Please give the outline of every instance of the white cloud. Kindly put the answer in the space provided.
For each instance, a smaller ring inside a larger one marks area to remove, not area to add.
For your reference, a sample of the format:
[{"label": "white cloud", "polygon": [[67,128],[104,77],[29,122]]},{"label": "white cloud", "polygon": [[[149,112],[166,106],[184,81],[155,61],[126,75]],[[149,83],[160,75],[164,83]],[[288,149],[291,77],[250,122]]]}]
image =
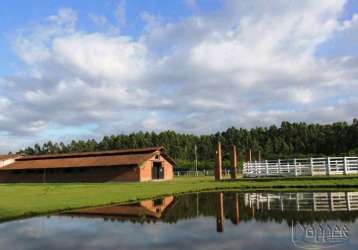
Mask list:
[{"label": "white cloud", "polygon": [[92,22],[97,25],[107,25],[108,23],[108,21],[106,17],[104,16],[92,14],[89,14],[89,17]]},{"label": "white cloud", "polygon": [[152,130],[156,130],[159,126],[160,128],[160,123],[159,118],[156,112],[151,112],[149,116],[150,117],[145,118],[143,122],[143,126],[145,129]]},{"label": "white cloud", "polygon": [[75,34],[70,36],[57,38],[53,40],[53,55],[57,62],[65,67],[68,67],[76,73],[82,73],[94,77],[99,77],[124,80],[136,78],[142,73],[145,68],[146,58],[146,48],[142,44],[132,41],[125,37],[111,37],[96,33],[87,35],[79,34]]},{"label": "white cloud", "polygon": [[47,18],[48,21],[56,23],[58,25],[65,25],[74,26],[77,20],[77,15],[75,11],[71,9],[67,8],[62,8],[64,9],[60,9],[56,15],[52,15]]},{"label": "white cloud", "polygon": [[[296,121],[329,122],[357,117],[357,95],[351,90],[358,87],[358,59],[355,55],[327,57],[315,55],[320,46],[333,41],[337,36],[345,47],[355,41],[358,24],[356,15],[350,20],[340,20],[345,1],[334,0],[321,2],[311,1],[277,1],[271,4],[258,0],[254,1],[225,1],[222,9],[215,12],[197,14],[174,22],[168,22],[149,13],[143,15],[147,24],[137,40],[119,33],[87,32],[76,28],[77,15],[73,10],[64,9],[29,30],[21,30],[17,35],[15,50],[24,63],[23,70],[0,81],[0,87],[8,92],[6,96],[0,94],[1,120],[0,129],[13,136],[24,135],[33,138],[42,138],[48,129],[96,124],[94,134],[101,135],[108,133],[128,132],[142,129],[149,130],[174,129],[181,131],[200,133],[211,132],[231,126],[241,126],[248,127],[278,123],[284,120]],[[125,23],[125,2],[119,3],[119,22]],[[101,19],[102,25],[113,26],[106,23]],[[11,104],[11,111],[5,106]]]},{"label": "white cloud", "polygon": [[314,97],[311,90],[307,89],[296,89],[298,90],[293,90],[292,96],[293,94],[293,99],[300,103],[304,103],[303,104],[312,102]]},{"label": "white cloud", "polygon": [[224,109],[230,109],[230,106],[225,103],[221,101],[217,101],[209,99],[203,99],[199,98],[201,99],[194,99],[191,103],[193,107],[202,108],[213,109],[217,108]]}]

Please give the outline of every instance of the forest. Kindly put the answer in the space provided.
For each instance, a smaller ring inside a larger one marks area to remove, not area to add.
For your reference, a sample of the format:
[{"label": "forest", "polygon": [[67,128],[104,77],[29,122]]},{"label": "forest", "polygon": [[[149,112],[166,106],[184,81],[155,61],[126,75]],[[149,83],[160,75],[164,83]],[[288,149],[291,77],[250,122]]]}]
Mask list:
[{"label": "forest", "polygon": [[28,147],[16,153],[29,155],[95,151],[158,146],[164,146],[168,154],[176,160],[178,169],[194,169],[195,151],[195,145],[197,149],[198,169],[212,168],[214,164],[215,146],[219,140],[222,144],[224,167],[228,166],[229,162],[231,145],[236,145],[238,150],[238,157],[241,162],[245,159],[248,149],[251,149],[254,160],[258,158],[259,151],[262,159],[269,159],[303,157],[326,156],[358,155],[358,120],[354,119],[352,123],[342,122],[338,122],[330,124],[308,124],[303,122],[295,123],[284,121],[279,127],[274,125],[267,127],[258,127],[250,129],[232,127],[222,132],[218,132],[214,134],[200,135],[178,133],[174,131],[152,132],[139,132],[128,134],[123,134],[104,136],[101,140],[97,141],[93,139],[85,140],[74,140],[69,143],[57,142],[49,141],[45,143]]}]

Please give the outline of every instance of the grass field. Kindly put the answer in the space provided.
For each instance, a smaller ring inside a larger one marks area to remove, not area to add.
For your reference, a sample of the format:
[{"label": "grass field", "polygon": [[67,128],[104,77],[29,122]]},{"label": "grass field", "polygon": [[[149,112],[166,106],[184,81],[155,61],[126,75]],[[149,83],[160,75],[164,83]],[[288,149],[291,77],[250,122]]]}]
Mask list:
[{"label": "grass field", "polygon": [[2,221],[16,218],[62,211],[77,208],[104,205],[114,203],[132,202],[138,200],[172,194],[223,189],[238,189],[243,190],[252,189],[261,190],[282,189],[289,190],[306,188],[307,189],[356,189],[358,192],[358,176],[345,176],[347,177],[329,178],[321,178],[273,179],[263,179],[257,180],[249,179],[234,181],[225,181],[217,182],[213,181],[213,177],[178,177],[174,181],[164,182],[132,183],[114,183],[92,184],[4,184],[0,185],[0,220]]}]

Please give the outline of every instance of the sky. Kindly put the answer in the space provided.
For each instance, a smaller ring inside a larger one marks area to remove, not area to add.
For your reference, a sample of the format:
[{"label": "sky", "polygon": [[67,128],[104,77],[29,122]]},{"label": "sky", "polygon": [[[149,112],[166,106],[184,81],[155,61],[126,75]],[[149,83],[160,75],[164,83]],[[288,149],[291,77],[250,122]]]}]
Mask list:
[{"label": "sky", "polygon": [[0,153],[17,150],[29,145],[50,140],[67,142],[73,139],[100,138],[105,135],[143,131],[156,131],[173,130],[186,133],[205,134],[220,131],[232,126],[248,128],[278,124],[282,121],[320,123],[343,121],[351,122],[358,114],[358,1],[352,0],[274,0],[270,1],[260,0],[241,1],[233,0],[63,0],[13,0],[2,2],[0,6]]}]

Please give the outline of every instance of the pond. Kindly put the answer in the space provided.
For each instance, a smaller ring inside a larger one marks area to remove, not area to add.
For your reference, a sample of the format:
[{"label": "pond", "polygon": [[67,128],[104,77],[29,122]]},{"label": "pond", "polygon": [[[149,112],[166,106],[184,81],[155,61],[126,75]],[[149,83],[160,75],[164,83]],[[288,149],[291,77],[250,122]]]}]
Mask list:
[{"label": "pond", "polygon": [[169,196],[153,200],[146,200],[136,204],[118,205],[77,210],[62,214],[17,220],[0,224],[0,249],[132,249],[203,249],[207,250],[230,249],[298,249],[320,248],[341,249],[358,249],[358,224],[355,220],[358,216],[358,192],[321,192],[300,192],[296,193],[276,192],[269,193],[265,192],[224,192],[191,194],[175,196]]}]

